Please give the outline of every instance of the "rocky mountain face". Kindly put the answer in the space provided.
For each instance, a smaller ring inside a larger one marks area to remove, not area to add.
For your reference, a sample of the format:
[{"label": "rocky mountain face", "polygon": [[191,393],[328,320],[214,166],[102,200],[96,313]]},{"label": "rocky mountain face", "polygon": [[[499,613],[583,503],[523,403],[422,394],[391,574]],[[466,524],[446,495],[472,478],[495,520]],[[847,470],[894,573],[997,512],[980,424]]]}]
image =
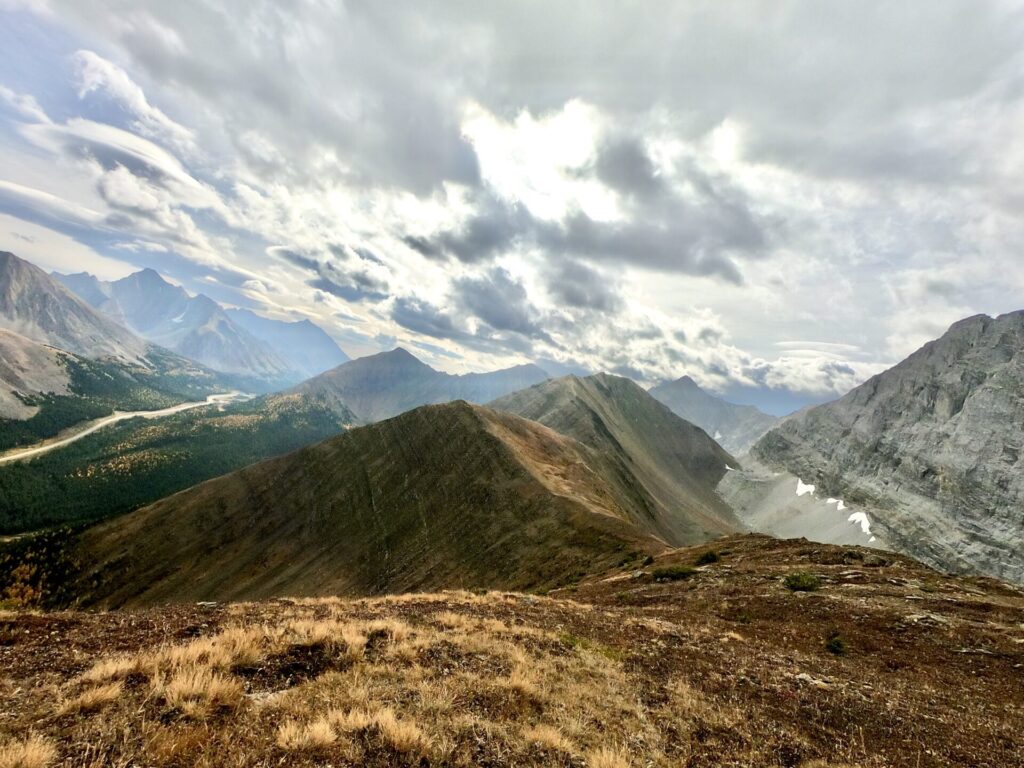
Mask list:
[{"label": "rocky mountain face", "polygon": [[648,390],[652,396],[667,406],[677,415],[702,428],[733,455],[740,455],[744,453],[779,420],[775,417],[764,413],[755,407],[733,404],[706,392],[688,375],[677,380],[665,382]]},{"label": "rocky mountain face", "polygon": [[930,343],[893,368],[874,377],[835,402],[803,411],[783,421],[755,444],[751,454],[772,469],[785,469],[828,496],[844,498],[869,512],[872,524],[893,548],[950,571],[983,573],[1024,584],[1024,429],[1024,311],[995,317],[977,316],[955,323],[943,337]]},{"label": "rocky mountain face", "polygon": [[226,309],[226,313],[231,321],[265,343],[303,379],[310,378],[350,360],[329,335],[318,326],[307,319],[295,322],[281,321],[263,317],[247,309]]},{"label": "rocky mountain face", "polygon": [[147,345],[143,340],[94,309],[41,269],[9,252],[0,252],[0,327],[32,340],[91,358],[114,358],[135,363],[144,361]]},{"label": "rocky mountain face", "polygon": [[634,497],[593,469],[602,462],[599,452],[526,419],[459,402],[420,408],[202,484],[140,510],[88,529],[77,542],[72,557],[80,565],[72,591],[84,602],[112,606],[174,601],[246,599],[284,595],[361,594],[458,587],[539,587],[563,582],[571,575],[661,550],[664,544],[630,522],[642,515]]},{"label": "rocky mountain face", "polygon": [[191,296],[182,288],[166,281],[154,270],[146,269],[113,282],[103,282],[88,274],[54,276],[102,312],[144,338],[221,372],[252,377],[267,383],[267,388],[286,385],[302,378],[270,346],[231,320],[221,306],[204,295]]},{"label": "rocky mountain face", "polygon": [[742,530],[743,526],[714,490],[729,466],[739,464],[701,429],[680,418],[631,380],[603,373],[584,378],[573,376],[550,380],[490,402],[489,407],[510,412],[545,425],[596,450],[607,458],[602,470],[606,478],[625,479],[624,486],[639,494],[636,507],[643,511],[633,523],[650,530],[675,547]]},{"label": "rocky mountain face", "polygon": [[435,404],[460,399],[476,403],[484,403],[505,394],[547,379],[547,373],[533,365],[523,365],[493,372],[452,375],[433,369],[402,348],[358,359],[337,367],[299,385],[295,391],[318,393],[350,408],[364,424],[385,419],[424,404]]},{"label": "rocky mountain face", "polygon": [[67,395],[70,378],[60,351],[53,347],[33,341],[10,331],[0,329],[0,419],[27,419],[39,411],[38,407],[29,404],[16,394],[50,392],[60,395]]}]

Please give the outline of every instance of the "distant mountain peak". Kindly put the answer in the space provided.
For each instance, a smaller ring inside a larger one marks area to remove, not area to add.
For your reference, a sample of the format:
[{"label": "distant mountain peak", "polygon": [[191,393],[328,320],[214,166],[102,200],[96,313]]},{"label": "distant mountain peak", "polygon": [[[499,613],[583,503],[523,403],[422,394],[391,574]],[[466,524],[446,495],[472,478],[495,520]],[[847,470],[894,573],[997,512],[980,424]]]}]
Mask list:
[{"label": "distant mountain peak", "polygon": [[296,391],[321,393],[331,401],[344,404],[365,422],[372,422],[391,417],[421,405],[449,402],[460,399],[476,403],[484,403],[508,393],[531,385],[549,378],[542,369],[529,365],[482,373],[450,374],[433,368],[401,346],[391,350],[360,358],[340,365],[298,386]]},{"label": "distant mountain peak", "polygon": [[9,252],[0,252],[0,325],[27,338],[87,357],[103,358],[112,357],[128,361],[141,361],[145,356],[146,344],[128,330],[96,310],[56,278],[33,264]]},{"label": "distant mountain peak", "polygon": [[735,455],[741,455],[759,438],[776,423],[776,419],[752,406],[735,404],[711,394],[702,388],[687,374],[678,379],[665,382],[651,389],[649,393],[664,404],[676,414],[701,427]]}]

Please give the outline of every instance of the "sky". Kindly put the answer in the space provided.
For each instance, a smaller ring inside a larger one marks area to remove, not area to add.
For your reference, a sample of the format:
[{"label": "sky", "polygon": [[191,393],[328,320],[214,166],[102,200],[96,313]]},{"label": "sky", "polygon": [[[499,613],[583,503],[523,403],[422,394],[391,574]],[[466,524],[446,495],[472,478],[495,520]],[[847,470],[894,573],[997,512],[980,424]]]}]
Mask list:
[{"label": "sky", "polygon": [[1024,3],[979,0],[587,2],[371,2],[230,0],[0,0],[0,246],[52,270],[116,278],[148,266],[193,292],[282,319],[312,319],[354,357],[403,346],[437,367],[458,373],[537,361],[551,372],[606,370],[649,384],[688,375],[713,392],[778,413],[836,397],[938,336],[957,318],[1021,309],[1024,291]]}]

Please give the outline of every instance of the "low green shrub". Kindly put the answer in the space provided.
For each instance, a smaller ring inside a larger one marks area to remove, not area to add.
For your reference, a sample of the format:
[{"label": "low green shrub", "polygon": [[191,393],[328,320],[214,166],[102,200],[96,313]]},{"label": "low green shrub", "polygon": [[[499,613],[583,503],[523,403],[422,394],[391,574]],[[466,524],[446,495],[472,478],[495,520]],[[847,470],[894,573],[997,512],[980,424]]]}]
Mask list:
[{"label": "low green shrub", "polygon": [[721,558],[718,552],[713,550],[710,550],[703,553],[697,558],[696,563],[699,566],[711,564],[719,562]]},{"label": "low green shrub", "polygon": [[694,568],[684,565],[678,565],[674,566],[668,566],[656,569],[651,573],[655,581],[675,581],[688,578],[695,573]]},{"label": "low green shrub", "polygon": [[801,571],[788,574],[785,578],[784,583],[786,587],[792,591],[799,592],[806,592],[819,590],[821,586],[821,580],[816,576],[808,572]]}]

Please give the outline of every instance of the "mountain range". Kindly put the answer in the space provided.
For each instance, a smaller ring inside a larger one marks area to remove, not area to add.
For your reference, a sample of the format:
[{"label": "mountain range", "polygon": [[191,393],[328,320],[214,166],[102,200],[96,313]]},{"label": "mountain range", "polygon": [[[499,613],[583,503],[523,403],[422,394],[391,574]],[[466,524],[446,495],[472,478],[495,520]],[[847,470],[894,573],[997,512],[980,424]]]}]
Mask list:
[{"label": "mountain range", "polygon": [[0,252],[0,326],[26,338],[86,357],[115,359],[130,363],[144,362],[147,343],[116,322],[98,313],[36,266],[8,252]]},{"label": "mountain range", "polygon": [[423,406],[327,440],[284,457],[258,463],[89,530],[78,540],[73,558],[84,565],[74,592],[84,601],[108,605],[137,605],[172,599],[216,600],[261,598],[286,594],[374,593],[456,587],[536,587],[557,585],[569,574],[607,566],[626,556],[635,557],[741,530],[742,526],[713,492],[731,457],[701,430],[674,416],[631,380],[601,375],[549,381],[481,407],[462,402]]},{"label": "mountain range", "polygon": [[764,413],[753,406],[735,404],[709,394],[705,391],[688,375],[676,380],[664,382],[650,389],[649,393],[679,416],[702,428],[727,450],[736,455],[743,454],[766,432],[779,420],[775,417]]},{"label": "mountain range", "polygon": [[401,347],[391,351],[353,360],[300,384],[295,391],[319,395],[350,408],[364,424],[388,418],[421,405],[441,403],[460,399],[476,403],[484,403],[508,393],[547,379],[547,373],[535,365],[522,365],[491,372],[454,375],[435,370]]},{"label": "mountain range", "polygon": [[[378,500],[387,496],[396,517],[407,515],[409,497],[378,487],[356,500],[344,496],[329,473],[358,486],[406,443],[425,453],[431,438],[425,424],[435,418],[455,439],[481,447],[480,431],[497,436],[520,465],[509,482],[527,495],[518,502],[502,497],[512,518],[523,519],[519,504],[554,495],[616,519],[613,550],[624,540],[676,547],[747,529],[904,552],[946,570],[980,572],[1024,583],[1021,450],[1024,445],[1024,311],[993,318],[978,316],[958,322],[942,337],[837,400],[776,421],[753,408],[727,403],[705,392],[688,376],[645,391],[629,379],[603,374],[552,379],[535,364],[459,376],[435,370],[402,348],[336,365],[281,393],[221,409],[207,408],[153,425],[127,422],[41,461],[0,469],[0,508],[6,530],[30,530],[36,525],[102,518],[148,504],[146,508],[102,524],[113,541],[120,541],[119,526],[146,519],[171,527],[169,508],[187,501],[200,520],[209,520],[213,503],[230,527],[236,517],[269,515],[267,525],[287,538],[307,534],[276,514],[305,515],[270,487],[259,500],[236,489],[258,486],[264,473],[299,478],[309,491],[300,498],[321,516],[342,515],[345,535],[370,541],[358,528],[378,519]],[[260,349],[279,371],[310,370],[344,356],[312,323],[279,323],[242,310],[224,310],[205,297],[192,297],[148,270],[108,284],[85,275],[64,276],[103,313],[41,270],[5,252],[0,263],[0,449],[36,442],[75,424],[117,410],[141,410],[184,401],[226,387],[231,380],[134,334],[114,317],[190,351],[235,348],[240,360]],[[417,489],[415,506],[457,525],[443,510],[459,485],[485,485],[482,464],[451,460],[443,478],[440,465],[396,461],[383,483],[435,485],[438,496]],[[391,589],[395,574],[371,569],[354,576],[316,571],[354,589]],[[416,571],[424,586],[452,585],[456,572],[478,580],[482,571],[427,563],[432,575]],[[518,560],[498,570],[521,586],[528,569]],[[289,575],[271,584],[253,580],[253,595],[288,586]],[[87,547],[83,551],[103,569],[113,552]],[[312,461],[318,449],[343,458],[345,467]],[[466,400],[458,418],[445,408],[423,407]],[[240,469],[247,464],[298,449],[312,450]],[[145,557],[160,562],[159,549],[157,536]],[[303,572],[296,588],[307,589],[315,577]],[[287,364],[270,346],[291,347]],[[197,435],[217,453],[194,448]],[[345,430],[357,424],[368,425],[353,438]],[[130,467],[131,482],[112,469]],[[515,434],[530,450],[516,453]],[[546,492],[524,481],[526,471]],[[179,490],[173,504],[158,499]]]},{"label": "mountain range", "polygon": [[308,319],[290,322],[270,319],[243,308],[229,308],[224,311],[232,322],[269,346],[287,365],[289,369],[305,380],[348,361],[349,357],[327,333]]},{"label": "mountain range", "polygon": [[0,450],[49,437],[79,422],[121,410],[154,409],[200,398],[231,387],[231,382],[192,361],[142,339],[89,306],[41,269],[4,251],[0,255],[0,411]]},{"label": "mountain range", "polygon": [[203,294],[191,296],[182,288],[168,282],[152,269],[145,269],[113,282],[102,281],[87,273],[54,276],[84,300],[116,322],[142,337],[218,371],[248,377],[256,388],[266,390],[281,388],[345,361],[347,357],[321,329],[308,321],[291,323],[264,318],[247,310],[227,310]]}]

